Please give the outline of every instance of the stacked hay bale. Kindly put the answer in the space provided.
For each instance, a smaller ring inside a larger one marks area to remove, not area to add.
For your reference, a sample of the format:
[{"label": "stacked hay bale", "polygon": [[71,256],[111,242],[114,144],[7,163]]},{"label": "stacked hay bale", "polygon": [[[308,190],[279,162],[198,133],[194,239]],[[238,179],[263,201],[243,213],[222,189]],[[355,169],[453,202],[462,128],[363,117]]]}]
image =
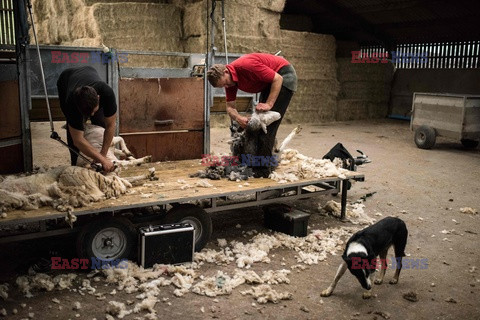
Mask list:
[{"label": "stacked hay bale", "polygon": [[[46,44],[85,47],[101,47],[102,43],[111,48],[122,50],[132,50],[170,52],[183,52],[182,31],[182,10],[178,7],[171,4],[144,2],[128,2],[69,0],[59,2],[54,0],[35,0],[33,4],[38,37],[41,44]],[[163,67],[175,68],[186,66],[185,58],[129,55],[128,62],[122,66]]]},{"label": "stacked hay bale", "polygon": [[388,106],[390,95],[391,84],[393,77],[393,65],[390,63],[352,63],[350,58],[338,58],[338,71],[337,76],[340,83],[340,90],[337,100],[337,113],[336,120],[340,121],[379,118],[383,118],[387,116],[388,112]]},{"label": "stacked hay bale", "polygon": [[298,78],[298,90],[294,96],[285,116],[285,120],[289,122],[311,123],[331,121],[335,120],[336,109],[337,105],[336,99],[339,89],[336,72],[337,66],[335,56],[335,37],[328,35],[323,35],[304,32],[299,32],[282,30],[281,47],[282,53],[292,64],[296,70]]}]

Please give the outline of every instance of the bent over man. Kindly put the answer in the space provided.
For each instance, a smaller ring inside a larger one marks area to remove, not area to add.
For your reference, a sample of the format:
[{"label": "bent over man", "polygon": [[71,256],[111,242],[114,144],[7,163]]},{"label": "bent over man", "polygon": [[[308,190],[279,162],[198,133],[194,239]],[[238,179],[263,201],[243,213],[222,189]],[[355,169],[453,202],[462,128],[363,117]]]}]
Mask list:
[{"label": "bent over man", "polygon": [[[207,78],[211,85],[215,87],[224,87],[226,94],[226,110],[231,119],[237,121],[241,127],[245,128],[248,124],[249,118],[241,115],[237,111],[235,102],[238,89],[250,93],[260,93],[259,102],[256,107],[257,112],[275,111],[280,113],[281,119],[268,125],[266,134],[260,130],[256,136],[257,154],[254,156],[272,156],[272,151],[274,146],[276,133],[292,97],[297,88],[297,76],[294,68],[286,59],[282,57],[264,53],[250,53],[242,56],[228,65],[217,64],[213,65],[207,72]],[[258,167],[254,168],[254,176],[261,177],[268,177],[272,169],[271,167]]]},{"label": "bent over man", "polygon": [[[114,165],[106,156],[114,135],[116,127],[116,118],[117,106],[113,89],[108,86],[100,77],[96,70],[90,66],[81,66],[83,67],[70,68],[63,71],[57,81],[57,85],[61,109],[66,118],[67,124],[67,141],[69,146],[75,150],[80,151],[88,157],[101,164],[105,172],[109,172],[114,169]],[[104,127],[105,131],[103,139],[102,149],[99,153],[84,137],[85,123],[90,118],[92,124]],[[71,160],[71,165],[76,165],[78,156],[76,153],[70,150]]]}]

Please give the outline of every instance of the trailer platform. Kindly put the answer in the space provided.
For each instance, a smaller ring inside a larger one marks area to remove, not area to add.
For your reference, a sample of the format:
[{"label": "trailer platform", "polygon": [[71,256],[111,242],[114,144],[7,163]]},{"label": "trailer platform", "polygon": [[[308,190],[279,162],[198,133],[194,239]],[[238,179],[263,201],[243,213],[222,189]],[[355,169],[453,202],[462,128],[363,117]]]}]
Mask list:
[{"label": "trailer platform", "polygon": [[[143,181],[140,185],[130,188],[126,194],[120,197],[92,203],[87,207],[76,208],[74,214],[78,219],[71,228],[65,221],[65,213],[57,211],[50,207],[43,207],[35,210],[25,211],[9,211],[6,218],[0,220],[0,243],[10,242],[64,234],[80,231],[80,242],[87,242],[84,246],[91,246],[88,242],[95,241],[95,237],[86,237],[88,233],[103,226],[107,229],[117,228],[131,234],[131,238],[135,239],[135,228],[154,223],[188,222],[194,226],[196,231],[196,250],[200,249],[206,244],[211,233],[211,220],[208,213],[248,207],[261,206],[291,200],[308,198],[323,194],[341,194],[342,220],[345,216],[348,180],[363,181],[365,175],[352,171],[347,171],[344,179],[337,177],[330,177],[314,179],[304,179],[283,184],[267,178],[251,178],[246,181],[212,180],[196,178],[190,178],[190,175],[205,169],[200,160],[185,160],[153,163],[122,169],[121,176],[126,177],[136,176],[147,173],[149,168],[155,167],[156,181]],[[206,180],[211,186],[202,186],[199,180]],[[28,228],[13,228],[11,227],[27,224]],[[97,252],[86,249],[86,255]],[[283,170],[281,165],[276,170]],[[111,221],[115,222],[112,228]]]}]

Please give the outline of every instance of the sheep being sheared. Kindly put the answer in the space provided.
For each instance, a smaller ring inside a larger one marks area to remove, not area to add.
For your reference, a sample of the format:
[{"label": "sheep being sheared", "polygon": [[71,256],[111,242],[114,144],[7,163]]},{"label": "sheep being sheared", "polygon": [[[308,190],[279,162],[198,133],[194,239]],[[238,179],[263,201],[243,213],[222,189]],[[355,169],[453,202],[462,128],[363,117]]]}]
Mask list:
[{"label": "sheep being sheared", "polygon": [[78,207],[85,206],[92,202],[119,196],[125,193],[131,185],[128,181],[113,174],[106,176],[88,169],[74,166],[63,166],[50,169],[44,173],[39,173],[21,177],[9,176],[4,179],[0,184],[0,211],[6,211],[18,209],[32,210],[44,205],[50,205],[61,211],[68,210],[67,206],[74,207]]},{"label": "sheep being sheared", "polygon": [[231,151],[233,156],[239,156],[248,154],[252,155],[269,154],[273,150],[263,150],[262,146],[258,146],[257,138],[260,133],[259,131],[261,128],[266,135],[267,133],[267,126],[280,119],[281,117],[280,113],[273,111],[268,111],[260,113],[254,112],[249,120],[245,129],[241,128],[239,124],[235,121],[233,121],[230,127],[232,139],[229,143],[231,144]]},{"label": "sheep being sheared", "polygon": [[228,141],[231,145],[231,151],[234,156],[242,157],[242,155],[272,155],[280,159],[281,154],[286,148],[288,144],[293,138],[297,134],[301,131],[301,127],[299,126],[294,129],[284,140],[279,148],[276,147],[276,138],[274,142],[260,143],[258,136],[262,133],[258,132],[261,127],[266,134],[267,126],[281,118],[278,112],[270,111],[262,113],[254,113],[250,119],[245,129],[240,127],[237,122],[233,122],[230,128],[232,136],[232,140]]},{"label": "sheep being sheared", "polygon": [[[151,162],[151,156],[147,156],[137,159],[133,157],[133,155],[127,147],[123,138],[119,136],[114,136],[111,145],[107,153],[106,157],[114,163],[123,167],[129,166],[138,165],[145,163]],[[105,129],[103,127],[87,123],[85,126],[84,137],[96,150],[100,151],[102,148],[104,133]],[[77,161],[77,166],[86,166],[89,164],[80,156]],[[120,147],[120,149],[114,147],[118,144]],[[126,158],[126,160],[120,160],[120,158]]]}]

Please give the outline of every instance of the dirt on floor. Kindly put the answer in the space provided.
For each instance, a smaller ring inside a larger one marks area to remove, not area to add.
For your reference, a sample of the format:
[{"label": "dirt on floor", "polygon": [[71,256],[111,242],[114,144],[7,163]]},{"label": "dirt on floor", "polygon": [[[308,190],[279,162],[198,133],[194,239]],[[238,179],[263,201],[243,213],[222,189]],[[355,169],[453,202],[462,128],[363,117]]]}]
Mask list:
[{"label": "dirt on floor", "polygon": [[[278,292],[291,292],[291,299],[263,304],[243,292],[253,288],[248,284],[242,284],[227,295],[208,297],[189,292],[180,297],[174,296],[174,285],[160,287],[159,301],[155,306],[156,318],[179,319],[452,319],[480,319],[480,245],[480,214],[461,213],[461,208],[471,208],[480,212],[480,149],[465,150],[459,142],[438,138],[435,148],[423,151],[415,146],[408,122],[397,120],[381,120],[305,125],[289,146],[305,155],[320,158],[339,141],[355,156],[357,149],[362,151],[373,161],[356,169],[365,175],[366,181],[355,183],[348,193],[348,201],[352,203],[364,197],[364,212],[376,220],[389,216],[398,216],[406,222],[409,233],[406,251],[409,261],[421,261],[420,265],[408,265],[401,271],[399,284],[391,285],[387,282],[393,275],[393,270],[387,270],[386,281],[374,287],[374,297],[363,301],[361,284],[347,271],[331,297],[321,297],[320,293],[332,281],[341,259],[341,250],[312,265],[297,263],[298,251],[284,247],[273,249],[269,252],[270,263],[261,262],[253,263],[250,269],[259,274],[263,271],[286,269],[292,272],[288,275],[289,283],[270,285]],[[78,278],[70,288],[60,291],[34,291],[32,299],[24,297],[15,284],[15,279],[26,271],[31,262],[48,252],[66,257],[75,256],[75,239],[69,237],[21,242],[0,246],[0,284],[9,283],[8,299],[0,299],[0,311],[4,307],[7,319],[105,319],[108,301],[137,303],[136,293],[129,294],[106,282],[103,277],[91,284],[98,292],[105,293],[106,299],[101,301],[77,289],[87,273],[78,273]],[[258,207],[212,214],[214,230],[207,248],[220,250],[218,240],[248,242],[258,233],[272,234],[263,225],[263,213]],[[36,166],[68,164],[68,152],[56,142],[48,138],[49,124],[32,124],[34,162]],[[361,227],[348,222],[342,223],[337,218],[320,214],[318,208],[330,200],[340,201],[340,196],[319,196],[311,199],[291,202],[292,207],[311,213],[308,231],[330,228]],[[213,128],[211,132],[211,152],[227,152],[228,128]],[[222,266],[205,262],[196,272],[205,276],[215,275],[219,270],[232,275],[237,265],[233,262]],[[293,129],[294,125],[282,124],[277,137],[281,140]],[[147,311],[126,315],[124,319],[144,318]],[[74,302],[80,302],[82,307],[75,306]],[[52,271],[50,275],[60,274]]]}]

